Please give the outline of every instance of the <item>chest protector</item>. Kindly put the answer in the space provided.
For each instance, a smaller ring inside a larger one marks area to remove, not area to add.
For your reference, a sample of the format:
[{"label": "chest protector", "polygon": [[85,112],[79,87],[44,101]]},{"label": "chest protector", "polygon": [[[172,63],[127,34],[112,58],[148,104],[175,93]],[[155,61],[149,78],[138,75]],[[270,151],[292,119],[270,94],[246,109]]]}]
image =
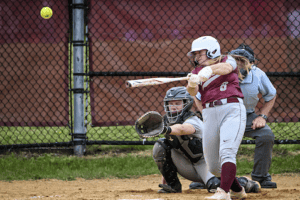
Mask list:
[{"label": "chest protector", "polygon": [[[200,138],[189,135],[178,136],[174,135],[166,135],[166,138],[168,142],[172,147],[173,148],[180,151],[193,163],[195,163],[199,161],[203,156],[202,140]],[[196,114],[190,111],[184,114],[178,122],[177,124],[183,124],[187,119],[191,117],[196,116]],[[168,120],[166,116],[164,116],[164,122],[166,126],[168,124]]]}]

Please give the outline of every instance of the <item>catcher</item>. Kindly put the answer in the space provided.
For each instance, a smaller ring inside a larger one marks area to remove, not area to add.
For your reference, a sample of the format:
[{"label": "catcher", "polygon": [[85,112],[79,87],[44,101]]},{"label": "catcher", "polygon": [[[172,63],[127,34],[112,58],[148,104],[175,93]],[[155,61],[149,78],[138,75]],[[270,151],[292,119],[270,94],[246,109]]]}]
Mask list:
[{"label": "catcher", "polygon": [[[153,151],[153,157],[162,175],[162,184],[158,184],[161,189],[157,193],[182,193],[182,186],[178,178],[178,173],[183,177],[189,180],[202,183],[209,192],[214,192],[220,185],[220,180],[208,171],[207,165],[203,157],[202,142],[203,122],[191,110],[194,100],[192,96],[187,92],[186,87],[173,87],[167,91],[164,101],[164,107],[166,114],[163,118],[159,113],[152,111],[148,112],[137,120],[135,126],[137,132],[140,136],[142,138],[154,137],[160,134],[164,134],[166,138],[161,138],[154,144]],[[260,185],[255,182],[243,177],[238,180],[245,188],[246,192],[258,192],[260,189]]]}]

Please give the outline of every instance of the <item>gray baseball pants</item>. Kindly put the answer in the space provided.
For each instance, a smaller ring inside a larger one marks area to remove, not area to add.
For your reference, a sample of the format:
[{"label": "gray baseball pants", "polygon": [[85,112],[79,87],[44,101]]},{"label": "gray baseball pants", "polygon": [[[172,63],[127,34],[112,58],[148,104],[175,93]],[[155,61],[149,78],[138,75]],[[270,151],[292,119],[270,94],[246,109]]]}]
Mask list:
[{"label": "gray baseball pants", "polygon": [[208,165],[209,171],[217,177],[220,177],[221,173],[221,167],[224,163],[229,162],[236,164],[236,155],[240,144],[244,134],[246,123],[246,110],[242,99],[239,98],[239,103],[227,103],[227,104],[203,109],[203,119],[204,124],[203,143],[203,147],[205,160]]},{"label": "gray baseball pants", "polygon": [[274,139],[275,137],[271,129],[268,125],[262,128],[254,130],[251,128],[252,122],[258,115],[254,113],[248,113],[247,116],[247,120],[246,127],[244,135],[246,137],[250,137],[254,139],[255,139],[255,144],[256,144],[254,156],[254,163],[253,170],[251,174],[253,180],[258,181],[266,180],[271,181],[271,175],[268,173],[271,165],[273,147],[274,143]]}]

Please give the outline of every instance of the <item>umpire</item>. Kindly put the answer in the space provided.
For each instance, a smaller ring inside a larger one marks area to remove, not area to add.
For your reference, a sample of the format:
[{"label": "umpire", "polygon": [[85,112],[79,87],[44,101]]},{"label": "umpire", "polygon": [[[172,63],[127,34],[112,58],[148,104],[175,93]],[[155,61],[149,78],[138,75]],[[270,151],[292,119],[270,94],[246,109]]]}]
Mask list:
[{"label": "umpire", "polygon": [[[247,114],[247,121],[246,128],[244,136],[254,138],[256,146],[255,149],[253,170],[251,174],[253,180],[260,182],[262,188],[277,188],[277,184],[271,181],[271,176],[268,172],[270,168],[271,164],[273,147],[274,143],[274,135],[270,127],[266,124],[267,120],[267,117],[275,102],[276,96],[276,90],[269,79],[265,73],[254,64],[255,59],[253,50],[247,45],[242,44],[236,49],[231,51],[230,54],[234,56],[234,55],[246,57],[252,65],[250,71],[248,72],[243,68],[245,65],[242,60],[237,59],[237,63],[240,69],[240,72],[245,76],[243,80],[240,84],[240,86],[244,95],[244,105],[246,106]],[[264,100],[264,104],[260,110],[259,114],[255,113],[255,109],[259,100],[258,96],[259,92]]]}]

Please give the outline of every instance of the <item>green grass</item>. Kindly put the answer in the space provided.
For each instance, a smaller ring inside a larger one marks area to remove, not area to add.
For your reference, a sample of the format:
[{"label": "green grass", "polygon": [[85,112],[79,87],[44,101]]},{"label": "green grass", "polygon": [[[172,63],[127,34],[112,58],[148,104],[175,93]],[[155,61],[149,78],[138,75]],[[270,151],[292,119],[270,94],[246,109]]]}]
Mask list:
[{"label": "green grass", "polygon": [[[272,162],[272,164],[269,173],[272,174],[292,173],[300,173],[300,155],[295,155],[297,156],[287,156],[273,157]],[[252,171],[253,165],[253,161],[248,161],[250,160],[244,158],[237,161],[237,175],[241,175],[250,174]]]},{"label": "green grass", "polygon": [[[299,144],[295,144],[277,145],[275,144],[273,148],[273,153],[272,164],[269,172],[270,174],[293,173],[300,173],[300,146]],[[238,152],[237,159],[237,173],[238,175],[249,174],[251,173],[253,166],[253,160],[255,145],[241,145]]]},{"label": "green grass", "polygon": [[[145,146],[139,145],[123,145],[119,146],[105,145],[93,145],[89,147],[89,155],[82,157],[48,154],[36,155],[38,154],[15,154],[3,155],[0,160],[0,180],[8,181],[15,180],[59,179],[64,180],[74,180],[77,178],[91,179],[112,178],[135,178],[141,176],[153,174],[160,174],[152,157],[152,150],[153,146],[149,145]],[[292,173],[300,173],[300,145],[274,145],[274,155],[270,172],[271,174]],[[237,175],[250,175],[253,165],[253,155],[254,145],[245,145],[240,147],[237,159]]]},{"label": "green grass", "polygon": [[[71,131],[68,127],[0,127],[0,145],[21,144],[46,143],[63,142],[67,142],[71,140],[71,136],[69,135]],[[103,140],[114,141],[141,141],[133,126],[111,126],[109,127],[89,127],[88,129],[87,136],[89,140],[95,140],[99,141]],[[153,141],[157,140],[157,138],[151,138],[146,141]]]},{"label": "green grass", "polygon": [[[69,135],[71,131],[68,127],[0,127],[0,145],[19,144],[46,143],[63,142],[67,142],[71,140],[71,136]],[[94,127],[88,126],[87,130],[87,134],[88,140],[93,140],[100,141],[104,140],[109,141],[141,141],[133,126],[121,126],[99,127]],[[300,140],[300,122],[296,123],[269,123],[269,125],[272,129],[276,137],[275,139],[286,140],[284,139],[295,140]],[[159,137],[146,139],[148,141],[156,141]]]},{"label": "green grass", "polygon": [[4,180],[8,181],[15,180],[25,180],[48,179],[75,180],[75,178],[93,179],[104,178],[125,178],[134,177],[151,174],[157,174],[158,170],[151,156],[138,156],[128,155],[124,157],[104,157],[92,159],[80,158],[71,156],[71,157],[66,156],[56,157],[49,154],[46,154],[42,156],[29,158],[21,157],[12,154],[0,160],[0,166],[1,170],[0,175],[0,180]]},{"label": "green grass", "polygon": [[65,142],[68,142],[70,139],[69,132],[71,131],[66,127],[0,127],[0,141],[1,139],[0,145],[19,144],[43,143]]},{"label": "green grass", "polygon": [[275,135],[276,139],[284,139],[295,140],[299,140],[300,138],[300,122],[291,122],[287,123],[281,122],[283,123],[268,123],[268,124],[272,130]]},{"label": "green grass", "polygon": [[[273,154],[276,155],[283,155],[281,156],[288,155],[293,155],[293,152],[299,152],[300,150],[300,144],[274,144],[273,149]],[[245,155],[249,156],[253,155],[254,149],[255,149],[255,145],[253,144],[249,145],[241,145],[239,148],[238,155]]]}]

